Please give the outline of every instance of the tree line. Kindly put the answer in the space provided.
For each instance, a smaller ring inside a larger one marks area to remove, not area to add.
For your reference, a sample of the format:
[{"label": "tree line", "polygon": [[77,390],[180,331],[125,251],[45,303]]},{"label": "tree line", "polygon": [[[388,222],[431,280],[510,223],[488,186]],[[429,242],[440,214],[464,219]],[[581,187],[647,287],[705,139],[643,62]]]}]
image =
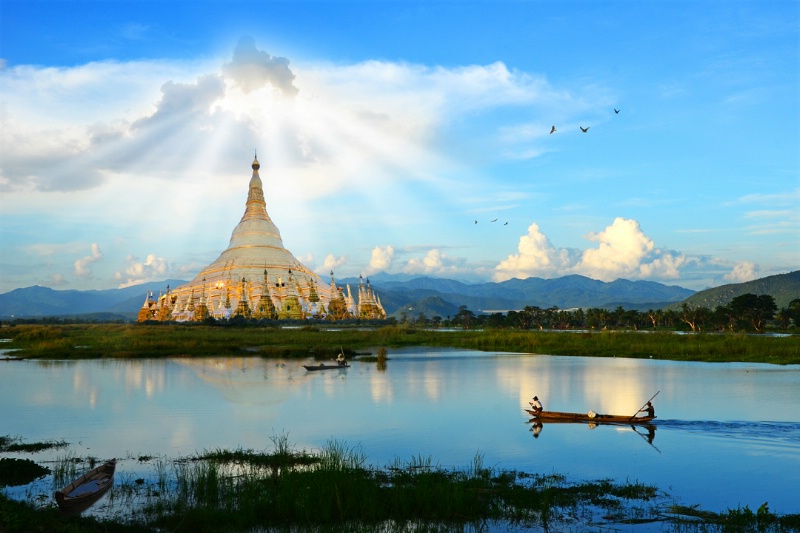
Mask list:
[{"label": "tree line", "polygon": [[459,327],[465,329],[479,328],[548,329],[561,330],[576,329],[685,330],[695,332],[706,332],[719,331],[764,333],[768,326],[780,330],[788,330],[800,324],[800,299],[792,300],[786,308],[778,309],[773,297],[769,295],[757,295],[748,293],[733,298],[730,303],[712,309],[701,306],[691,306],[684,302],[679,309],[663,309],[642,311],[625,309],[620,306],[613,310],[598,308],[564,310],[554,307],[544,309],[537,306],[527,306],[521,310],[504,313],[476,314],[462,305],[455,316],[444,318],[439,316],[427,317],[423,312],[413,319],[401,314],[400,323],[434,327]]},{"label": "tree line", "polygon": [[[564,310],[557,307],[543,308],[536,306],[527,306],[521,310],[502,313],[474,313],[463,304],[453,317],[427,316],[424,312],[413,318],[403,311],[399,318],[391,317],[385,320],[350,319],[337,322],[338,326],[371,326],[378,327],[399,324],[423,327],[472,329],[477,328],[536,330],[604,329],[621,330],[677,330],[697,332],[750,332],[763,333],[769,328],[778,331],[792,331],[800,325],[800,298],[792,300],[787,307],[779,309],[771,295],[757,295],[748,293],[734,298],[727,304],[712,309],[701,306],[691,306],[684,302],[679,309],[627,310],[620,306],[613,310],[601,308],[581,308]],[[248,319],[240,316],[225,320],[210,318],[196,324],[236,327],[280,327],[287,324],[312,325],[316,320],[286,320]],[[121,318],[77,317],[19,317],[9,321],[0,322],[0,325],[29,324],[111,323],[125,323]],[[163,325],[173,324],[164,321]]]}]

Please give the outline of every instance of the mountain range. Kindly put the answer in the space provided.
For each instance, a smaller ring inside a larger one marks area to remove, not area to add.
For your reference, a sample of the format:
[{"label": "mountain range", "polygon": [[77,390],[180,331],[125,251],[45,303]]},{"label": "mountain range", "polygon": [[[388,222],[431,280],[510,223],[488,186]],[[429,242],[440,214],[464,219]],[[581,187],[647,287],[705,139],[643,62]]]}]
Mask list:
[{"label": "mountain range", "polygon": [[[620,280],[608,283],[576,275],[553,279],[529,278],[524,280],[516,279],[498,283],[466,283],[454,280],[426,277],[415,278],[403,275],[378,274],[369,281],[389,316],[399,316],[403,313],[412,318],[424,313],[428,316],[454,316],[462,305],[476,313],[504,312],[529,306],[569,308],[592,307],[637,309],[660,308],[691,296],[695,292],[688,289],[653,282]],[[145,299],[146,292],[157,287],[177,286],[187,282],[180,280],[167,280],[119,289],[97,290],[56,290],[40,286],[16,289],[0,295],[0,319],[59,316],[74,317],[102,313],[106,319],[113,318],[134,320]],[[339,286],[350,285],[355,293],[361,278],[344,278],[336,281]]]},{"label": "mountain range", "polygon": [[[671,303],[682,301],[692,295],[695,291],[676,286],[671,286],[649,281],[632,281],[621,279],[611,282],[604,282],[578,275],[572,275],[551,279],[533,278],[508,280],[501,282],[465,283],[458,281],[426,277],[407,279],[384,275],[377,275],[370,280],[388,314],[399,318],[403,314],[413,319],[423,312],[427,317],[438,316],[445,317],[454,316],[462,305],[476,313],[506,312],[510,310],[520,310],[527,306],[535,306],[543,308],[557,307],[563,309],[592,307],[614,309],[618,307],[641,310],[662,308]],[[349,282],[353,284],[350,280],[342,280],[343,284]]]},{"label": "mountain range", "polygon": [[[520,310],[527,306],[567,309],[578,308],[595,308],[637,310],[679,308],[684,301],[693,306],[714,307],[727,304],[732,298],[746,293],[769,294],[774,297],[778,308],[787,307],[790,301],[800,297],[800,270],[790,273],[767,277],[745,283],[725,285],[697,292],[685,288],[648,281],[634,281],[619,279],[612,282],[604,282],[578,275],[572,275],[551,279],[534,278],[509,280],[502,282],[467,283],[455,280],[380,273],[370,278],[369,282],[389,316],[415,318],[422,314],[430,318],[437,316],[444,318],[455,316],[462,305],[477,314]],[[148,291],[183,284],[187,281],[171,279],[118,289],[96,290],[56,290],[40,286],[16,289],[0,295],[0,319],[55,317],[113,320],[135,320]],[[340,287],[350,286],[355,295],[362,278],[344,278],[335,280]]]}]

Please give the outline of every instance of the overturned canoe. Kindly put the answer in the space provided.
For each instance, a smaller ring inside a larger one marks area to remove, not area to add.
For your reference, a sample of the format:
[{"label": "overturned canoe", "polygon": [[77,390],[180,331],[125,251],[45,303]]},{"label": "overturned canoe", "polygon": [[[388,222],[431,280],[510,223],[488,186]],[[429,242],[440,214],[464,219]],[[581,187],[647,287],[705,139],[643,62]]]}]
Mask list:
[{"label": "overturned canoe", "polygon": [[644,416],[640,417],[623,415],[613,415],[590,413],[574,413],[547,411],[535,411],[531,409],[524,409],[533,419],[543,422],[588,422],[601,423],[624,424],[650,424],[657,417],[650,417]]},{"label": "overturned canoe", "polygon": [[117,460],[110,460],[86,473],[55,493],[55,498],[59,507],[64,511],[79,510],[86,508],[98,500],[112,485]]}]

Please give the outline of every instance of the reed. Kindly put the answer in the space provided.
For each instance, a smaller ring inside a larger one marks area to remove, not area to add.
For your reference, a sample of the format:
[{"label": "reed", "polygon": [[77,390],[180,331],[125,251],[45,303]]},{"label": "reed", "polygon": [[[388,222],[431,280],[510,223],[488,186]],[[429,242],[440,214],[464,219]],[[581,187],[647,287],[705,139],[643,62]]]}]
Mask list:
[{"label": "reed", "polygon": [[78,467],[83,461],[71,452],[67,452],[66,454],[55,458],[53,465],[51,469],[53,474],[53,489],[58,490],[68,484],[78,476]]}]

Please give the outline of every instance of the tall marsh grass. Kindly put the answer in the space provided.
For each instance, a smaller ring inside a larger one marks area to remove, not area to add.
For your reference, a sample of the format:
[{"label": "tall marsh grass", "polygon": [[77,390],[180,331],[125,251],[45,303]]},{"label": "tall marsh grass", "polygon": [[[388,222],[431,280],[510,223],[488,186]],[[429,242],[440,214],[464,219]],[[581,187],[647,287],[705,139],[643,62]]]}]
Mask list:
[{"label": "tall marsh grass", "polygon": [[349,354],[379,345],[378,358],[385,356],[386,347],[433,346],[488,351],[606,357],[622,357],[719,362],[762,362],[778,364],[800,364],[800,336],[775,337],[725,333],[678,334],[671,332],[639,332],[619,331],[587,332],[558,332],[502,329],[442,331],[389,326],[368,330],[346,329],[331,331],[315,328],[286,329],[258,327],[228,328],[207,326],[130,324],[126,325],[76,325],[51,326],[16,326],[3,332],[14,336],[8,347],[18,350],[15,355],[28,358],[157,357],[184,356],[193,357],[247,355],[267,357],[334,359],[342,345]]},{"label": "tall marsh grass", "polygon": [[[9,531],[50,531],[59,532],[112,531],[138,532],[329,531],[442,531],[527,530],[550,531],[627,529],[638,523],[655,523],[660,531],[798,531],[800,515],[775,516],[764,505],[756,513],[747,509],[718,514],[700,511],[695,507],[669,508],[670,497],[653,486],[635,482],[615,483],[609,480],[572,484],[561,474],[531,474],[487,468],[480,452],[464,470],[442,468],[428,456],[418,455],[405,462],[397,459],[387,468],[369,467],[360,447],[333,440],[317,453],[293,452],[285,436],[274,437],[275,453],[219,449],[169,462],[155,462],[156,474],[147,480],[120,475],[104,504],[110,508],[104,520],[87,517],[62,517],[51,508],[14,502],[0,492],[0,517]],[[56,466],[64,472],[80,462],[67,455]],[[278,471],[268,466],[278,462],[284,465]],[[686,515],[697,518],[694,522],[685,522]]]}]

